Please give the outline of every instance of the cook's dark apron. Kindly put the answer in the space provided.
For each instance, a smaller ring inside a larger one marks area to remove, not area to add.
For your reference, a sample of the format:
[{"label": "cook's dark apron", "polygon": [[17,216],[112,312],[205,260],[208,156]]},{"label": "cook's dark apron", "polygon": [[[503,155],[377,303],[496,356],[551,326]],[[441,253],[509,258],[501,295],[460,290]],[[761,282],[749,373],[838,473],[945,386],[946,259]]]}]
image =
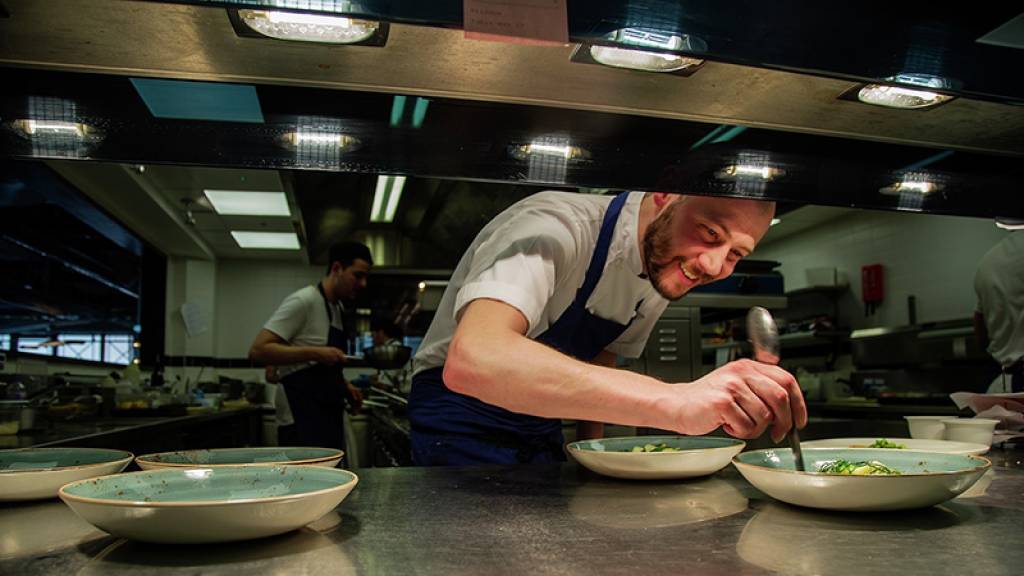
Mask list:
[{"label": "cook's dark apron", "polygon": [[[564,460],[561,420],[516,413],[483,402],[475,398],[451,391],[444,385],[442,377],[443,366],[421,371],[413,377],[408,409],[414,463],[418,465],[461,465],[485,463],[515,464],[552,462]],[[603,272],[615,226],[627,196],[624,192],[613,199],[604,217],[596,245],[583,282],[571,304],[551,326],[535,339],[583,361],[591,361],[619,336],[628,326],[593,315],[585,307]]]},{"label": "cook's dark apron", "polygon": [[[343,377],[341,365],[314,364],[281,378],[294,421],[294,426],[290,441],[293,445],[303,446],[327,447],[345,450],[344,425],[344,414],[347,391]],[[328,320],[327,346],[344,350],[347,343],[347,334],[345,330],[335,328],[332,321],[332,311],[322,287],[319,283],[318,288],[324,301]]]},{"label": "cook's dark apron", "polygon": [[1024,359],[1020,359],[1008,367],[1004,368],[1003,371],[1010,382],[1009,391],[1015,393],[1024,392]]}]

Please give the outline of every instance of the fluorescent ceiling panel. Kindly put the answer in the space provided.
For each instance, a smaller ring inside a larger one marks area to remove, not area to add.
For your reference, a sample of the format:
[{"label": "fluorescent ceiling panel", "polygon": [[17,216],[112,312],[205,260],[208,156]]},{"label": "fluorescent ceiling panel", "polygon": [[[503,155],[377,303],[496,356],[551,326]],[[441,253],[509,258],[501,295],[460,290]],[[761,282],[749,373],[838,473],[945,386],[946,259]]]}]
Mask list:
[{"label": "fluorescent ceiling panel", "polygon": [[285,194],[280,192],[241,191],[233,190],[212,190],[206,189],[204,193],[218,214],[225,215],[272,216],[290,216],[290,212]]},{"label": "fluorescent ceiling panel", "polygon": [[263,249],[296,250],[300,248],[298,237],[294,232],[266,232],[244,231],[231,231],[231,234],[240,248],[247,249]]}]

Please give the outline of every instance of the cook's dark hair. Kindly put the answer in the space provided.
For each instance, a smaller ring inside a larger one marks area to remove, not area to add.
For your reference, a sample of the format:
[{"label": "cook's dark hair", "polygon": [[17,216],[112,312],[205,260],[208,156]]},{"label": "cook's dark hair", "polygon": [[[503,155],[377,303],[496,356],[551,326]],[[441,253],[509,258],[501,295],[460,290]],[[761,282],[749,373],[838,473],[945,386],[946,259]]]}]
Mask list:
[{"label": "cook's dark hair", "polygon": [[365,260],[368,264],[372,265],[373,261],[370,250],[366,245],[359,242],[351,241],[346,241],[334,244],[330,247],[329,254],[329,259],[326,273],[329,274],[334,262],[339,262],[343,268],[347,268],[352,265],[355,260],[360,259]]}]

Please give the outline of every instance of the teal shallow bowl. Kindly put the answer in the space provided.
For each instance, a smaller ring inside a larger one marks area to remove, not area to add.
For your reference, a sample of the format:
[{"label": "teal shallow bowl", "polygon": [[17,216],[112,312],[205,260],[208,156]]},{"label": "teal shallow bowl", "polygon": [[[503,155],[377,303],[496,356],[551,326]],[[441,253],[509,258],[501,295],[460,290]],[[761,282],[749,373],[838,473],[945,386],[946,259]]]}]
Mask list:
[{"label": "teal shallow bowl", "polygon": [[249,448],[233,448],[179,451],[149,454],[138,456],[135,461],[144,470],[174,467],[202,467],[252,465],[310,465],[328,467],[335,467],[344,455],[343,451],[331,448],[311,447],[251,447]]},{"label": "teal shallow bowl", "polygon": [[103,530],[126,538],[154,542],[184,543],[219,542],[263,537],[296,529],[319,518],[338,505],[358,483],[357,475],[341,469],[310,466],[227,466],[218,468],[171,468],[96,478],[67,485],[60,490],[60,497],[81,517]]},{"label": "teal shallow bowl", "polygon": [[[728,465],[730,458],[741,451],[746,444],[742,441],[728,438],[675,436],[634,436],[580,441],[569,443],[566,450],[578,461],[595,472],[613,477],[629,479],[662,479],[685,478],[710,475]],[[666,445],[681,450],[680,452],[631,452],[633,446],[642,446],[649,443]]]},{"label": "teal shallow bowl", "polygon": [[[792,452],[789,448],[750,451],[733,457],[733,464],[750,483],[766,494],[787,503],[816,508],[851,511],[877,511],[921,508],[938,504],[958,496],[976,482],[992,466],[988,460],[979,456],[905,450],[838,448],[803,448],[804,463],[808,471],[800,472],[794,469]],[[877,461],[902,473],[894,476],[856,476],[823,474],[816,471],[825,463],[841,459],[851,461]]]},{"label": "teal shallow bowl", "polygon": [[131,462],[133,455],[129,452],[117,450],[94,448],[31,448],[14,450],[0,450],[0,501],[15,501],[52,498],[56,497],[60,487],[70,482],[120,472]]}]

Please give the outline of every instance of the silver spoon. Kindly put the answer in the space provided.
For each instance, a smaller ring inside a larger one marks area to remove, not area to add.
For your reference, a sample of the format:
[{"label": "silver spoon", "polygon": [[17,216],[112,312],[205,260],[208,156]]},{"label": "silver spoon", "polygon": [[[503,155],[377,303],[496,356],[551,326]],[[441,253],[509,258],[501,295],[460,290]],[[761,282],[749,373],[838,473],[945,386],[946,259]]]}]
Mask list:
[{"label": "silver spoon", "polygon": [[[747,317],[747,332],[754,351],[754,359],[759,362],[777,365],[780,359],[780,343],[778,331],[771,313],[763,307],[755,306],[749,310]],[[788,434],[790,445],[793,453],[795,468],[799,471],[805,471],[800,442],[796,426],[794,422]]]}]

